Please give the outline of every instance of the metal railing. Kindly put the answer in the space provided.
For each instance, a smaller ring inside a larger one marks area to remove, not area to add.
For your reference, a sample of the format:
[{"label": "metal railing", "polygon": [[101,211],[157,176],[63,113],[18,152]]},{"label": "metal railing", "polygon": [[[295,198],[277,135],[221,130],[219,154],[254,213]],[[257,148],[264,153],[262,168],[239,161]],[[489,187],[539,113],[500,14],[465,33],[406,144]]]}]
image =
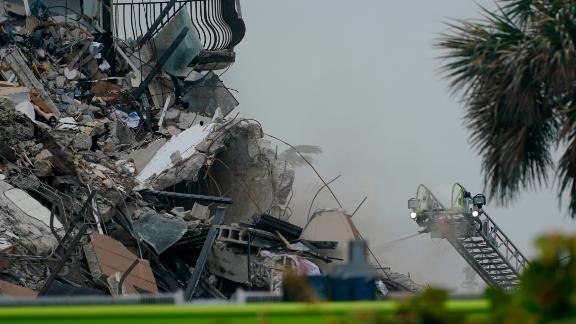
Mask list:
[{"label": "metal railing", "polygon": [[[205,50],[213,51],[220,50],[232,50],[243,38],[245,31],[245,26],[240,14],[239,1],[231,0],[188,0],[184,1],[177,1],[160,23],[159,27],[153,32],[152,36],[180,11],[186,9],[191,17],[192,23]],[[114,24],[113,29],[114,35],[118,38],[126,40],[131,38],[136,39],[145,35],[165,7],[169,4],[170,0],[160,1],[130,0],[116,0],[112,2],[113,10],[113,18]]]},{"label": "metal railing", "polygon": [[506,261],[517,273],[521,273],[529,263],[525,256],[520,251],[488,215],[484,210],[480,215],[479,218],[482,225],[481,233],[485,240],[494,247]]},{"label": "metal railing", "polygon": [[416,210],[415,210],[418,214],[427,212],[431,212],[440,210],[444,210],[444,206],[442,204],[425,185],[422,184],[418,186],[415,200],[416,202]]},{"label": "metal railing", "polygon": [[[511,289],[517,285],[519,276],[528,265],[528,261],[519,250],[489,216],[484,210],[476,210],[477,216],[475,217],[466,200],[465,195],[466,191],[464,187],[457,183],[452,186],[451,205],[450,209],[444,209],[442,204],[426,186],[420,185],[417,190],[416,196],[409,203],[418,216],[414,218],[419,226],[426,227],[431,233],[433,237],[445,237],[457,251],[469,264],[487,283],[501,286],[506,289]],[[454,227],[443,228],[437,226],[439,219],[446,225],[446,221]],[[424,222],[420,217],[424,217]]]}]

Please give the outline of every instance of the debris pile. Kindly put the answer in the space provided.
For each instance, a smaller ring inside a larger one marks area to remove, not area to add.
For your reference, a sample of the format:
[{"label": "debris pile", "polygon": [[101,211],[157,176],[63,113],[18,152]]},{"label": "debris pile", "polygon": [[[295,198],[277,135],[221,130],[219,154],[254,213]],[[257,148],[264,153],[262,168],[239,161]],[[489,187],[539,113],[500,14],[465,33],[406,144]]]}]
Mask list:
[{"label": "debris pile", "polygon": [[[223,68],[217,61],[199,63],[199,58],[208,55],[199,42],[187,11],[181,10],[150,35],[124,42],[86,15],[64,14],[44,6],[22,9],[12,2],[0,1],[5,10],[0,13],[0,186],[0,294],[12,296],[151,294],[184,290],[186,298],[230,298],[238,288],[278,292],[282,286],[283,274],[287,268],[306,275],[319,275],[346,261],[348,241],[360,238],[348,214],[341,210],[324,210],[316,213],[305,229],[289,222],[289,202],[296,171],[290,163],[279,158],[258,122],[231,114],[239,103],[210,68]],[[383,289],[413,291],[419,288],[391,278],[391,272],[382,270]]]}]

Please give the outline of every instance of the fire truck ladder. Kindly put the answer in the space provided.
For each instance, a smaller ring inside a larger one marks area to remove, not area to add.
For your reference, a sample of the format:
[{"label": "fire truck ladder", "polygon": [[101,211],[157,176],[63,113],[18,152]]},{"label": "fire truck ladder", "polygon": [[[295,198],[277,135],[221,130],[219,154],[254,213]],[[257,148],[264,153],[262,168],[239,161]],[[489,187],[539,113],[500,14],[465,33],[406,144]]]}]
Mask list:
[{"label": "fire truck ladder", "polygon": [[519,281],[519,275],[528,264],[527,259],[481,207],[486,203],[484,195],[477,195],[473,198],[462,186],[456,183],[452,189],[452,205],[450,209],[445,208],[429,189],[422,185],[418,186],[416,198],[409,199],[409,207],[412,211],[411,218],[416,221],[419,226],[424,227],[424,232],[430,232],[432,237],[445,238],[488,285],[498,286],[506,290],[514,289]]}]

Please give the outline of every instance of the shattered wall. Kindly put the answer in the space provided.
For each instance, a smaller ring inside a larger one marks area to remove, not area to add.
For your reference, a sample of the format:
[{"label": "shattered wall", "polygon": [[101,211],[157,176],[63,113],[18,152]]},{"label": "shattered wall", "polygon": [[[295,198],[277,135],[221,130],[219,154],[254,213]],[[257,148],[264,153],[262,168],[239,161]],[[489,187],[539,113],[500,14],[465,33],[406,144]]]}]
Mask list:
[{"label": "shattered wall", "polygon": [[[236,202],[227,209],[225,223],[236,223],[246,221],[254,214],[280,210],[289,196],[294,179],[294,169],[289,163],[276,159],[270,143],[262,138],[262,131],[259,124],[233,120],[229,122],[194,126],[175,136],[157,151],[137,177],[144,185],[156,189],[165,189],[176,185],[183,190],[188,190],[191,194],[203,191],[212,195],[230,197]],[[206,192],[204,183],[210,184],[210,189]]]}]

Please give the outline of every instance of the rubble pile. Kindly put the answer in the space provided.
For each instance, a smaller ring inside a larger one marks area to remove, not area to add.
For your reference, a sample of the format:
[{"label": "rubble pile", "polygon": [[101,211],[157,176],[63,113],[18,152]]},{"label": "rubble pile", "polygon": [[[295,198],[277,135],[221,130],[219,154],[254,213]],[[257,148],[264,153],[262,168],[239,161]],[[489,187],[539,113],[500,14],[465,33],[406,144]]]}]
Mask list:
[{"label": "rubble pile", "polygon": [[[192,63],[200,51],[193,37],[185,13],[176,15],[146,42],[122,41],[84,17],[73,18],[38,10],[28,16],[11,6],[1,19],[0,46],[0,223],[0,294],[16,296],[99,294],[117,295],[185,291],[187,299],[198,298],[228,299],[239,288],[277,292],[281,289],[284,270],[291,269],[303,274],[316,275],[329,271],[331,265],[345,263],[348,240],[359,238],[348,214],[341,210],[320,211],[304,229],[289,222],[288,206],[295,175],[294,166],[278,157],[258,122],[231,114],[238,103],[216,74]],[[381,278],[390,290],[418,290],[417,286],[390,279],[390,272],[383,271]],[[330,232],[320,230],[329,217]]]}]

